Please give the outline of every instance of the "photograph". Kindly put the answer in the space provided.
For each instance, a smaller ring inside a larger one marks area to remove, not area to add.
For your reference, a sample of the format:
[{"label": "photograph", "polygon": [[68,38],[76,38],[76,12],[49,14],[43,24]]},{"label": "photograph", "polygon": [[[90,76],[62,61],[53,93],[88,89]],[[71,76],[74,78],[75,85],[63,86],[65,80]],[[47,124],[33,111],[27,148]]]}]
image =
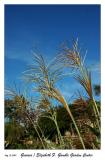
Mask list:
[{"label": "photograph", "polygon": [[101,150],[101,5],[99,4],[5,4],[4,7],[4,149],[8,150]]}]

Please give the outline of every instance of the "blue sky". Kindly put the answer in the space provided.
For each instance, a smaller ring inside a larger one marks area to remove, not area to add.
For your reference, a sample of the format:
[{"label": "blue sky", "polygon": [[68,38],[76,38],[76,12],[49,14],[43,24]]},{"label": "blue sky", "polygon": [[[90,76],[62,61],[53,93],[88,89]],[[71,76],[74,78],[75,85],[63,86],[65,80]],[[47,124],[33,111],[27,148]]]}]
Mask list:
[{"label": "blue sky", "polygon": [[[88,51],[86,59],[88,65],[92,67],[92,80],[94,85],[100,83],[100,67],[99,69],[100,63],[100,5],[5,5],[5,88],[9,84],[15,81],[17,83],[22,83],[22,80],[20,80],[23,71],[27,70],[27,65],[31,63],[32,59],[32,50],[43,55],[46,59],[50,60],[59,52],[60,46],[64,41],[69,41],[71,47],[72,43],[72,39],[78,37],[80,45],[84,52],[86,50]],[[68,78],[58,83],[60,84],[57,86],[60,88],[66,98],[70,98],[76,90],[76,89],[81,88],[72,78]],[[72,86],[69,85],[72,84]]]}]

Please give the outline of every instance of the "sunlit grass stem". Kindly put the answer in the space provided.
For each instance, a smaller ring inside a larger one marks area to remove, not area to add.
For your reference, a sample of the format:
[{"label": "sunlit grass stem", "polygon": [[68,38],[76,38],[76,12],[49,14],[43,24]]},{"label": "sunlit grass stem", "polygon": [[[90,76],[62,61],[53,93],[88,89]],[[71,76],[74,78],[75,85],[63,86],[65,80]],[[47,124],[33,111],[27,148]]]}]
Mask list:
[{"label": "sunlit grass stem", "polygon": [[[97,126],[99,129],[100,132],[100,114],[95,100],[93,96],[92,90],[91,77],[90,78],[88,74],[87,74],[85,66],[81,65],[79,67],[80,73],[86,80],[86,84],[85,82],[86,87],[85,88],[83,84],[83,86],[87,93],[90,98],[91,101],[92,99],[92,105],[96,120],[97,124]],[[87,86],[88,89],[86,89]]]},{"label": "sunlit grass stem", "polygon": [[64,100],[63,104],[69,115],[74,125],[77,132],[79,138],[82,145],[83,149],[85,149],[85,145],[83,139],[81,135],[78,127],[75,120],[69,107],[66,101]]},{"label": "sunlit grass stem", "polygon": [[53,121],[56,127],[58,136],[59,142],[61,146],[64,146],[64,141],[62,136],[57,122],[56,115],[55,114],[51,114],[51,116],[41,116],[49,119],[51,119]]}]

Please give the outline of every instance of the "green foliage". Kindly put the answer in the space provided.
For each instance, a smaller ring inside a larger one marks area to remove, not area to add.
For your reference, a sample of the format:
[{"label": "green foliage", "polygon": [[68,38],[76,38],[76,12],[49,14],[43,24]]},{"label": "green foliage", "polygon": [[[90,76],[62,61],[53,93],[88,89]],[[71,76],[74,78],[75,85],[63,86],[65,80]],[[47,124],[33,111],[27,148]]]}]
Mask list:
[{"label": "green foliage", "polygon": [[99,96],[101,91],[101,89],[100,85],[94,85],[94,90],[96,95]]},{"label": "green foliage", "polygon": [[5,139],[9,144],[9,145],[17,143],[17,142],[25,136],[25,128],[21,126],[15,122],[8,122],[10,123],[5,123]]},{"label": "green foliage", "polygon": [[61,106],[56,109],[57,113],[57,120],[59,128],[61,132],[61,134],[65,135],[64,134],[64,132],[70,129],[70,123],[72,123],[72,122],[67,112],[64,107]]},{"label": "green foliage", "polygon": [[[6,142],[9,142],[9,145],[5,148],[16,149],[14,148],[19,149],[39,149],[43,148],[42,144],[39,139],[37,133],[34,128],[32,124],[28,121],[27,122],[27,126],[26,123],[20,124],[21,120],[17,122],[15,119],[12,119],[12,122],[5,122],[5,138]],[[53,147],[51,148],[60,148],[59,144],[55,145],[51,143],[55,143],[56,137],[58,137],[57,129],[55,123],[50,118],[46,118],[52,115],[50,115],[50,110],[49,112],[45,111],[41,112],[42,116],[39,117],[38,120],[36,127],[45,144],[46,147],[51,147],[47,143],[48,138],[51,142],[49,143],[52,144]],[[60,106],[58,106],[54,108],[53,109],[51,112],[56,112],[57,118],[57,123],[62,136],[65,136],[65,132],[68,131],[72,132],[76,134],[75,128],[69,116],[64,107]],[[92,116],[92,110],[93,108],[91,107],[92,103],[91,101],[89,102],[88,100],[88,105],[84,107],[80,107],[80,108],[74,105],[70,105],[71,110],[78,125],[79,127],[78,120],[82,120],[85,121],[89,119],[92,125],[93,124],[94,126],[94,113]],[[99,135],[98,129],[93,128],[93,127],[88,125],[87,123],[86,127],[84,124],[86,123],[82,122],[82,127],[80,128],[79,126],[81,133],[85,135],[87,132],[89,136],[90,132],[91,133],[96,137],[98,138],[98,139],[94,140],[94,144],[98,149],[99,147]],[[69,142],[66,138],[65,140],[65,144],[64,148],[71,148],[71,147],[70,140]],[[20,140],[24,141],[26,140],[27,138],[27,141],[31,139],[34,142],[31,144],[25,144]],[[89,142],[87,145],[88,140],[85,140],[85,144],[89,149]],[[80,143],[79,141],[77,147],[81,147]],[[32,113],[30,115],[31,118],[35,117],[33,113],[33,117],[32,117]],[[98,106],[100,106],[99,102],[97,102]],[[83,130],[87,128],[88,129],[89,127],[89,130]],[[45,136],[47,140],[45,142]],[[31,112],[35,112],[34,110]],[[77,143],[74,141],[73,139],[74,143]],[[40,130],[39,128],[40,126]],[[44,138],[43,136],[44,134]]]}]

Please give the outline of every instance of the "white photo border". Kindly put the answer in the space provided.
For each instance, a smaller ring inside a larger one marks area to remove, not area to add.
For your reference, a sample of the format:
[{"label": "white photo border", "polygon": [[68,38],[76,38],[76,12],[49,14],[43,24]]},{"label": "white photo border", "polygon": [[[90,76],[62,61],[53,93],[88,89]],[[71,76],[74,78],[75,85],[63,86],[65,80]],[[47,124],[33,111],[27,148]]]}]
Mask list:
[{"label": "white photo border", "polygon": [[[26,159],[32,159],[30,160],[37,159],[48,160],[49,158],[49,157],[41,158],[34,157],[36,158],[30,157],[29,158],[25,157],[21,158],[21,154],[24,153],[24,154],[45,153],[56,153],[56,155],[59,153],[67,153],[72,154],[70,153],[79,154],[84,154],[84,153],[88,154],[92,154],[94,156],[88,157],[87,158],[86,156],[86,160],[104,160],[105,158],[104,154],[105,148],[105,135],[104,137],[105,129],[104,125],[105,117],[105,105],[104,107],[105,101],[105,89],[104,91],[105,85],[105,43],[105,22],[104,18],[105,14],[105,7],[104,0],[54,0],[52,1],[44,0],[5,0],[0,0],[0,107],[1,105],[0,112],[0,159],[2,160],[9,159],[7,160],[13,159],[11,160]],[[4,6],[7,4],[97,4],[101,5],[101,104],[102,108],[101,115],[101,149],[99,150],[5,150],[4,147],[4,29],[5,25],[4,20],[5,22],[4,15]],[[75,157],[70,159],[80,160],[85,159],[85,157],[80,157],[82,158]],[[52,159],[62,159],[64,158],[50,157]],[[69,157],[65,158],[64,159],[67,160],[71,158]]]}]

